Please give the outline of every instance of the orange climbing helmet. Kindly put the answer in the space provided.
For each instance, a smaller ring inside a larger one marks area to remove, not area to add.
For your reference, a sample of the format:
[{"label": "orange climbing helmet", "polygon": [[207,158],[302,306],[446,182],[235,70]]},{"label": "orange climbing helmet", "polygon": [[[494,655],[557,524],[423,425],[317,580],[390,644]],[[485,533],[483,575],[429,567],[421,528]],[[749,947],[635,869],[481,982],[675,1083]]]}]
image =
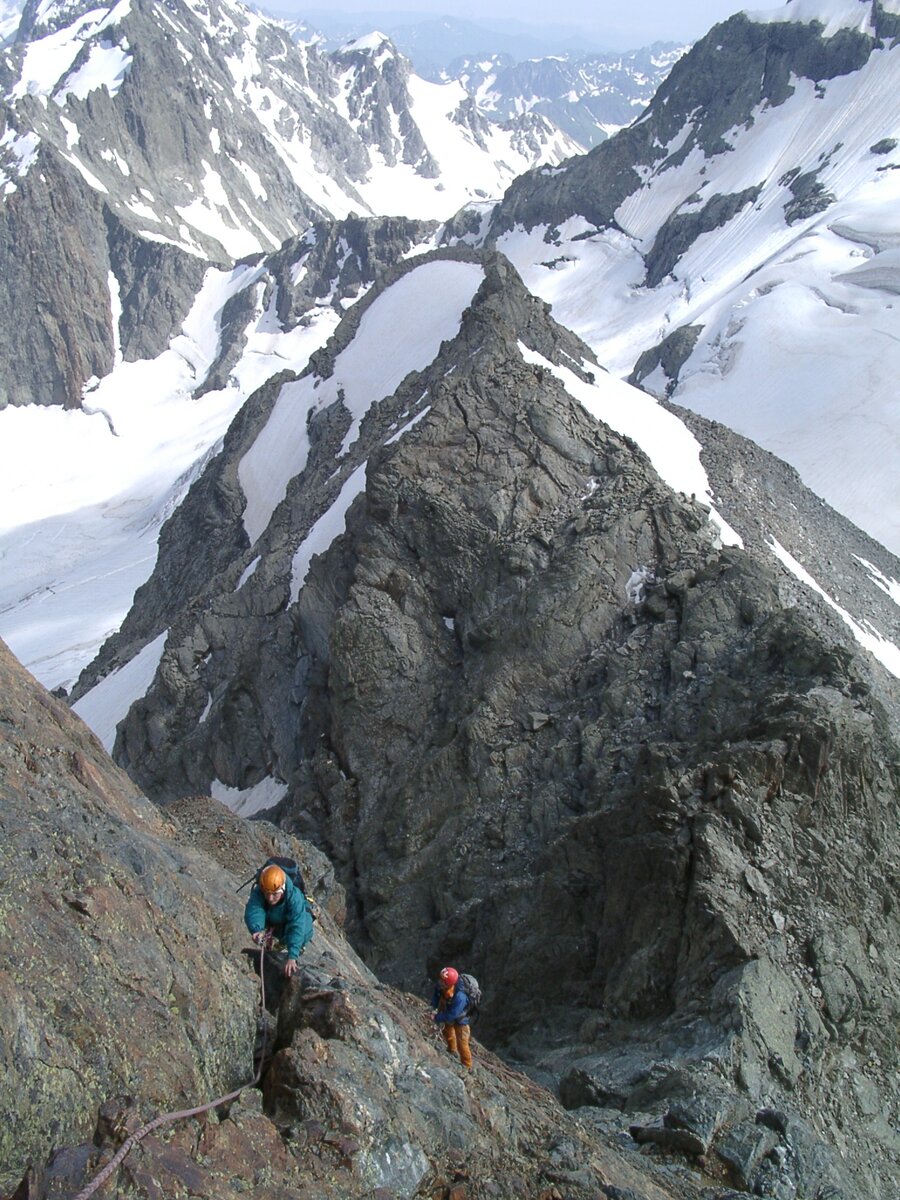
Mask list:
[{"label": "orange climbing helmet", "polygon": [[439,978],[442,985],[448,988],[457,984],[459,976],[457,970],[451,967],[445,967],[440,971]]},{"label": "orange climbing helmet", "polygon": [[259,885],[262,891],[267,894],[272,894],[284,888],[285,884],[285,872],[278,865],[270,864],[261,873],[259,877]]}]

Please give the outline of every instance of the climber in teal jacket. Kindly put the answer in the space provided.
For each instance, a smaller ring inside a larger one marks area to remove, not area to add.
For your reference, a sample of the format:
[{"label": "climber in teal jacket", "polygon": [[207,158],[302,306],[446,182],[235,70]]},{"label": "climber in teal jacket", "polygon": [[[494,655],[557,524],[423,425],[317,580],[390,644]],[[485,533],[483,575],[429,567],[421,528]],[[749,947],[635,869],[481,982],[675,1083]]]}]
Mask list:
[{"label": "climber in teal jacket", "polygon": [[284,967],[284,974],[290,977],[298,968],[299,955],[313,935],[313,920],[305,896],[280,867],[273,864],[264,869],[252,889],[245,908],[245,923],[255,942],[263,943],[272,935],[285,945],[288,957]]}]

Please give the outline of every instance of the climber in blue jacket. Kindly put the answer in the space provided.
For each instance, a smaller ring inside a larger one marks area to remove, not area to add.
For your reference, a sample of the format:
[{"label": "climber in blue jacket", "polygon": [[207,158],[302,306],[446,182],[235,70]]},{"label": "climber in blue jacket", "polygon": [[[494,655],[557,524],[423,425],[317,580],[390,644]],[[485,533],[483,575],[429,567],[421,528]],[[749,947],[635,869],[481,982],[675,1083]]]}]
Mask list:
[{"label": "climber in blue jacket", "polygon": [[245,908],[245,923],[255,942],[259,944],[275,938],[285,945],[288,957],[283,969],[287,977],[297,972],[300,953],[313,936],[313,920],[305,896],[279,866],[272,864],[263,869],[252,889]]}]

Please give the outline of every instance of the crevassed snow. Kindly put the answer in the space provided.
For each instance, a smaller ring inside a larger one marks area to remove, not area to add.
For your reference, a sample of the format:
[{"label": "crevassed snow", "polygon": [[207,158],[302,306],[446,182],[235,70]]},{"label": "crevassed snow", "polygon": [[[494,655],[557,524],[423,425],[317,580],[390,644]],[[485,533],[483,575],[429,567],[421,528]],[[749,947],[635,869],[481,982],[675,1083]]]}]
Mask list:
[{"label": "crevassed snow", "polygon": [[[684,325],[703,328],[694,350],[683,367],[671,399],[742,433],[794,465],[807,485],[894,552],[900,552],[900,441],[900,305],[896,300],[898,280],[896,211],[900,210],[900,46],[875,49],[863,70],[816,84],[795,78],[793,96],[776,108],[760,106],[750,127],[732,131],[733,152],[707,158],[695,147],[679,167],[650,170],[643,186],[616,213],[621,230],[596,231],[581,217],[566,222],[548,246],[543,228],[510,231],[497,246],[512,259],[528,287],[552,305],[553,317],[579,334],[614,375],[628,376],[642,351]],[[747,205],[724,227],[699,236],[658,287],[646,288],[643,256],[671,212],[693,210],[713,194],[737,194],[757,184],[765,185],[756,203]],[[788,226],[784,208],[792,199],[788,184],[796,171],[815,171],[823,188],[839,198],[823,211]],[[668,381],[658,372],[642,385],[661,394]],[[786,20],[797,10],[792,2],[783,10]],[[883,154],[871,152],[875,143],[888,147]]]},{"label": "crevassed snow", "polygon": [[293,556],[290,591],[291,604],[296,602],[307,576],[312,559],[326,551],[335,539],[344,532],[346,525],[346,515],[353,501],[365,489],[367,461],[352,472],[343,485],[336,500],[314,525]]},{"label": "crevassed snow", "polygon": [[694,497],[710,508],[710,519],[717,529],[722,544],[742,546],[742,539],[713,508],[708,478],[700,460],[701,447],[694,436],[680,420],[645,393],[603,372],[599,373],[595,383],[584,382],[570,369],[554,364],[520,342],[519,349],[526,362],[541,365],[559,380],[567,392],[595,417],[623,436],[630,437],[647,455],[660,478],[674,490]]},{"label": "crevassed snow", "polygon": [[[127,614],[137,587],[149,577],[155,563],[160,525],[217,447],[234,414],[250,393],[279,369],[301,370],[338,320],[331,310],[315,315],[311,326],[285,333],[272,326],[270,314],[258,310],[247,327],[245,353],[233,369],[227,388],[193,398],[217,353],[220,312],[229,298],[258,279],[259,268],[241,267],[229,272],[210,271],[180,334],[156,360],[116,363],[114,371],[85,395],[85,412],[45,406],[9,407],[0,412],[0,473],[5,500],[0,510],[0,634],[20,660],[48,687],[69,686]],[[111,294],[114,313],[119,301]]]},{"label": "crevassed snow", "polygon": [[405,275],[372,302],[363,315],[353,341],[338,355],[332,375],[325,381],[311,375],[283,386],[267,422],[239,464],[238,475],[246,500],[243,517],[245,529],[252,545],[267,527],[291,480],[305,468],[309,449],[306,427],[310,414],[340,400],[353,418],[341,452],[345,453],[358,435],[360,424],[370,407],[391,395],[410,372],[423,369],[436,357],[442,341],[456,337],[463,313],[483,280],[483,269],[477,264],[441,261],[423,265]]},{"label": "crevassed snow", "polygon": [[97,735],[108,752],[112,752],[118,724],[125,716],[133,703],[144,696],[151,686],[163,654],[168,634],[166,630],[149,643],[129,662],[105,677],[72,707]]},{"label": "crevassed snow", "polygon": [[858,643],[872,654],[894,676],[900,678],[900,647],[871,629],[866,629],[833,599],[786,549],[774,538],[769,543],[772,552],[792,574],[822,598],[840,617],[850,629]]}]

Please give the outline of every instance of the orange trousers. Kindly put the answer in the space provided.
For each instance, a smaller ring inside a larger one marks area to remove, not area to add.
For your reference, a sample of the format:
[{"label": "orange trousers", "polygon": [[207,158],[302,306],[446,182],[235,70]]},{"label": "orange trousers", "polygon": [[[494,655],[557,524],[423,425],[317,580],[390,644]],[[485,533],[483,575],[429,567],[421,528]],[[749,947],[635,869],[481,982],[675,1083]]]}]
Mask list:
[{"label": "orange trousers", "polygon": [[448,1049],[454,1055],[458,1054],[461,1062],[465,1068],[471,1069],[472,1063],[472,1058],[470,1046],[470,1024],[447,1023],[442,1023],[442,1033]]}]

